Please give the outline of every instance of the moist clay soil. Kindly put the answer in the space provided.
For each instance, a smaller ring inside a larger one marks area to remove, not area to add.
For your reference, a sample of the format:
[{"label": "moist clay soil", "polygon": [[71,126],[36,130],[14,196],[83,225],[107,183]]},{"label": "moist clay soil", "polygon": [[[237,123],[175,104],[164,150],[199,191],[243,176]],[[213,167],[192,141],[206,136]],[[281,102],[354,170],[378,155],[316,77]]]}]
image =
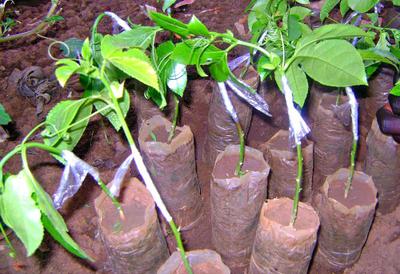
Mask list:
[{"label": "moist clay soil", "polygon": [[[15,236],[11,236],[12,242],[17,249],[18,255],[16,259],[9,258],[4,242],[0,241],[0,273],[109,273],[110,269],[106,263],[106,253],[98,235],[94,205],[95,198],[99,196],[100,190],[89,177],[78,194],[64,206],[61,211],[72,236],[87,253],[97,260],[93,264],[76,258],[61,247],[48,236],[34,256],[27,258],[23,248]],[[9,77],[15,69],[22,70],[31,66],[41,66],[48,78],[54,73],[54,62],[46,55],[50,41],[36,37],[30,37],[24,40],[0,45],[0,101],[12,117],[14,122],[10,127],[12,139],[0,144],[0,157],[20,143],[23,137],[40,121],[36,117],[36,107],[17,93],[16,89],[9,84]],[[203,79],[195,79],[191,76],[182,109],[181,124],[189,125],[195,137],[196,146],[197,170],[201,186],[205,207],[201,225],[183,234],[184,242],[188,250],[214,248],[211,244],[211,231],[209,197],[209,184],[212,167],[200,161],[206,134],[207,124],[208,105],[211,95],[211,82]],[[62,41],[72,37],[83,39],[89,36],[91,27],[96,16],[103,11],[112,11],[124,18],[129,17],[135,23],[150,24],[140,6],[146,4],[157,6],[156,1],[132,0],[82,0],[80,1],[60,1],[61,15],[66,19],[54,25],[44,35]],[[400,206],[391,213],[376,217],[360,259],[347,273],[400,273],[398,257],[400,249]],[[111,180],[115,170],[129,154],[127,144],[106,120],[97,117],[91,121],[83,139],[75,150],[77,155],[100,170],[102,178],[107,182]],[[231,0],[210,1],[206,0],[196,0],[194,3],[176,12],[175,16],[186,21],[194,14],[212,30],[223,32],[228,28],[238,35],[234,23],[245,21],[243,13],[249,1],[236,1],[234,6]],[[30,159],[36,177],[50,194],[55,193],[62,170],[58,163],[47,154],[33,150]],[[15,1],[19,15],[16,19],[21,22],[13,29],[12,33],[30,29],[34,23],[46,13],[50,1],[37,0],[35,1]],[[256,148],[278,132],[278,128],[272,126],[272,119],[266,119],[255,111],[246,144]],[[73,98],[79,98],[83,93],[75,78],[67,88],[57,90],[49,104],[44,106],[43,114],[47,113],[56,103],[69,95]],[[132,107],[126,119],[137,137],[135,112]],[[17,172],[21,164],[18,158],[13,158],[7,167],[10,172]],[[111,21],[106,18],[98,31],[105,32],[112,32]],[[173,238],[164,226],[164,234],[169,233],[167,237],[170,251],[176,250]],[[129,176],[139,176],[133,164]],[[312,269],[310,273],[322,273],[317,269]],[[271,96],[266,96],[267,101],[272,104]]]}]

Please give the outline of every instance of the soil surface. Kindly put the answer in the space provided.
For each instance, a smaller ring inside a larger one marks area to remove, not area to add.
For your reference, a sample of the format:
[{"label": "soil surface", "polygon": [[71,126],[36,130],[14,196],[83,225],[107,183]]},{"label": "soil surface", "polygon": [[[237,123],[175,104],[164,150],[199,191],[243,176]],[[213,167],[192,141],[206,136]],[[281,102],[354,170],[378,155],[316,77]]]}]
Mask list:
[{"label": "soil surface", "polygon": [[[16,259],[10,258],[4,241],[0,241],[0,273],[106,273],[110,271],[104,249],[98,235],[94,206],[94,201],[101,192],[94,180],[87,178],[78,193],[65,204],[60,212],[65,219],[71,235],[84,250],[97,261],[92,263],[76,258],[65,250],[48,235],[39,249],[33,256],[27,258],[25,251],[16,236],[12,235],[11,240],[18,252]],[[8,128],[12,139],[0,144],[0,157],[15,147],[30,130],[42,120],[35,116],[36,108],[26,98],[19,96],[14,86],[9,84],[8,78],[15,69],[22,70],[31,66],[41,66],[49,79],[54,74],[55,62],[49,58],[47,52],[52,40],[33,36],[26,39],[0,45],[0,100],[14,120]],[[156,1],[131,0],[92,0],[70,1],[61,0],[59,14],[66,19],[50,27],[43,35],[49,38],[63,41],[72,37],[83,39],[89,36],[91,27],[97,15],[104,11],[112,11],[125,19],[129,17],[134,23],[151,24],[143,11],[144,4],[157,6]],[[358,263],[346,273],[400,273],[398,258],[400,251],[400,207],[392,213],[375,218],[368,240]],[[129,154],[128,146],[121,134],[116,133],[107,120],[95,116],[90,123],[82,139],[74,152],[90,164],[98,168],[104,181],[109,182],[117,168]],[[222,32],[230,28],[238,36],[234,23],[243,20],[244,10],[249,1],[240,1],[222,0],[218,1],[196,0],[192,5],[182,8],[176,12],[175,16],[186,21],[194,14],[207,25],[209,29]],[[208,104],[212,89],[209,79],[200,79],[190,76],[191,81],[186,92],[180,123],[189,125],[195,137],[197,159],[201,159],[200,155],[206,134]],[[209,186],[212,167],[198,160],[197,166],[205,207],[205,212],[199,225],[191,230],[182,233],[185,246],[189,250],[207,248],[211,249]],[[53,194],[57,188],[63,167],[49,155],[37,150],[30,150],[28,156],[35,176],[49,194]],[[13,33],[31,29],[35,24],[47,11],[50,1],[16,1],[15,8],[19,14],[15,19],[21,22],[13,29]],[[279,128],[272,126],[271,119],[266,119],[255,111],[248,137],[247,144],[256,148],[275,134]],[[82,90],[75,77],[64,90],[59,88],[48,105],[43,106],[45,115],[58,101],[69,98],[75,99],[82,97]],[[7,171],[15,173],[20,170],[21,160],[15,156],[6,167]],[[137,127],[134,111],[132,107],[126,120],[137,138]],[[165,223],[163,228],[171,251],[176,250],[175,242]],[[105,19],[99,28],[99,32],[108,33],[112,31],[112,23],[110,19]],[[138,176],[136,169],[132,166],[130,176]],[[40,142],[40,134],[32,138]],[[56,50],[52,53],[56,55],[60,53]],[[238,49],[234,54],[240,54]]]},{"label": "soil surface", "polygon": [[[214,168],[214,174],[216,179],[224,179],[229,178],[236,177],[235,172],[238,160],[239,160],[239,155],[234,155],[230,154],[221,158],[216,164]],[[245,157],[242,167],[242,172],[246,173],[250,171],[256,171],[260,172],[265,168],[265,164],[257,159],[249,156]]]},{"label": "soil surface", "polygon": [[345,192],[346,182],[340,181],[339,180],[331,182],[328,192],[328,197],[334,199],[345,206],[350,209],[355,206],[365,206],[370,205],[375,203],[375,197],[373,189],[367,184],[363,182],[360,178],[354,177],[353,180],[352,185],[346,199],[344,195]]}]

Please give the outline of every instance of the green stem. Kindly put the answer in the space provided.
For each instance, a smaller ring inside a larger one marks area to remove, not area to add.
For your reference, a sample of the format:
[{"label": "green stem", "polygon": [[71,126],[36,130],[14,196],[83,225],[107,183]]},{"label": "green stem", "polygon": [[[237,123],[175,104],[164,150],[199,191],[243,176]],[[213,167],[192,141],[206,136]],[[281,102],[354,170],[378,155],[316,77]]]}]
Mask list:
[{"label": "green stem", "polygon": [[52,1],[52,3],[48,11],[46,16],[36,27],[31,30],[13,35],[6,36],[4,37],[0,37],[0,43],[2,43],[12,41],[29,36],[35,34],[40,33],[48,24],[48,22],[46,22],[46,19],[51,17],[54,13],[57,7],[58,3],[58,1]]},{"label": "green stem", "polygon": [[175,108],[171,128],[169,133],[168,142],[171,142],[175,134],[176,126],[177,126],[177,122],[179,115],[179,99],[177,95],[174,95]]},{"label": "green stem", "polygon": [[178,248],[180,252],[185,268],[188,273],[189,274],[193,274],[189,261],[187,260],[183,245],[180,234],[173,220],[172,219],[169,223],[171,229],[177,241]]},{"label": "green stem", "polygon": [[297,150],[297,155],[298,169],[297,173],[296,182],[295,195],[294,195],[292,211],[291,215],[290,226],[294,226],[297,217],[298,209],[299,198],[301,190],[301,186],[303,169],[303,160],[301,144],[297,144],[296,146]]},{"label": "green stem", "polygon": [[236,43],[239,45],[245,46],[251,48],[255,49],[259,51],[265,55],[265,56],[270,57],[271,54],[263,48],[257,45],[247,42],[241,40],[237,40]]},{"label": "green stem", "polygon": [[40,128],[45,125],[45,122],[43,122],[39,124],[32,129],[24,138],[21,143],[23,144],[23,143],[27,142],[32,135]]},{"label": "green stem", "polygon": [[8,247],[10,250],[10,255],[11,257],[15,257],[16,253],[16,251],[9,239],[7,234],[0,220],[0,231],[4,238],[6,242]]},{"label": "green stem", "polygon": [[121,205],[115,197],[110,191],[108,187],[105,185],[103,181],[99,179],[98,184],[99,184],[101,188],[111,200],[113,204],[117,209],[119,212],[120,218],[123,220],[125,220],[125,216]]},{"label": "green stem", "polygon": [[242,128],[239,122],[235,122],[235,124],[239,138],[240,143],[239,152],[239,160],[236,167],[235,172],[235,176],[240,176],[244,174],[242,170],[241,171],[244,162],[245,152],[245,144],[244,133]]},{"label": "green stem", "polygon": [[353,139],[352,149],[351,151],[350,162],[349,174],[345,189],[345,197],[346,199],[351,188],[353,178],[355,169],[355,161],[357,146],[357,140],[355,139]]}]

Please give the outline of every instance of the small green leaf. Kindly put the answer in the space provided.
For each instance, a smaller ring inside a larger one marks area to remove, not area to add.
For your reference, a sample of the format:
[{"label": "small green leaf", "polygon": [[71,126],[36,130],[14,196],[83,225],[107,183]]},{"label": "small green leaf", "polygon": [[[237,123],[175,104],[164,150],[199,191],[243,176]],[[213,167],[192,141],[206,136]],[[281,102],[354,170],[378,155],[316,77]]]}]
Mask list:
[{"label": "small green leaf", "polygon": [[170,58],[182,64],[189,65],[196,65],[200,59],[199,65],[207,65],[215,62],[219,62],[225,55],[225,51],[218,48],[213,45],[210,45],[205,49],[202,48],[206,45],[196,40],[190,40],[177,44]]},{"label": "small green leaf", "polygon": [[157,74],[152,65],[149,59],[144,52],[135,48],[133,48],[126,51],[120,50],[113,51],[112,53],[107,52],[103,57],[108,61],[131,77],[145,84],[158,90],[159,88],[158,79]]},{"label": "small green leaf", "polygon": [[58,66],[55,72],[56,77],[62,87],[64,87],[69,78],[79,69],[80,65],[71,59],[61,59],[55,64]]},{"label": "small green leaf", "polygon": [[399,63],[399,60],[392,54],[388,51],[386,51],[374,48],[370,48],[370,49],[363,50],[359,49],[358,51],[363,60],[367,60],[381,62],[392,65],[396,68]]},{"label": "small green leaf", "polygon": [[70,38],[66,40],[61,44],[60,45],[60,49],[65,57],[68,58],[78,58],[79,55],[81,51],[83,43],[83,40],[76,38]]},{"label": "small green leaf", "polygon": [[179,35],[183,37],[187,37],[190,33],[188,29],[188,26],[182,22],[171,17],[163,14],[151,11],[148,13],[151,20],[158,25],[163,28]]},{"label": "small green leaf", "polygon": [[308,0],[296,0],[297,3],[305,5],[310,4],[310,1]]},{"label": "small green leaf", "polygon": [[400,96],[400,85],[399,83],[397,84],[390,90],[390,94],[397,96]]},{"label": "small green leaf", "polygon": [[122,83],[116,82],[118,81],[113,81],[110,85],[111,90],[113,94],[117,99],[122,98],[124,89],[124,82]]},{"label": "small green leaf", "polygon": [[348,4],[348,0],[341,0],[340,5],[340,12],[343,18],[345,16],[349,9],[350,8]]},{"label": "small green leaf", "polygon": [[320,11],[320,20],[322,21],[329,16],[330,13],[333,9],[339,2],[341,0],[326,0],[323,5]]},{"label": "small green leaf", "polygon": [[294,15],[295,16],[301,21],[308,16],[310,16],[312,12],[313,11],[309,9],[301,6],[295,6],[290,8],[290,15]]},{"label": "small green leaf", "polygon": [[302,108],[303,107],[308,94],[308,83],[306,75],[302,69],[296,64],[292,64],[287,70],[286,75],[288,82],[293,94],[293,101],[297,104]]},{"label": "small green leaf", "polygon": [[223,82],[227,80],[229,76],[229,70],[226,54],[225,57],[218,62],[211,64],[209,68],[211,75],[214,80],[218,82]]},{"label": "small green leaf", "polygon": [[368,11],[374,7],[379,1],[380,0],[347,0],[348,2],[348,4],[351,9],[360,13],[364,13]]},{"label": "small green leaf", "polygon": [[188,24],[188,31],[195,35],[198,35],[206,37],[209,36],[209,32],[206,26],[194,15],[193,15],[189,23]]},{"label": "small green leaf", "polygon": [[[68,150],[73,150],[73,149],[79,141],[90,119],[85,119],[92,113],[92,104],[87,104],[87,99],[61,101],[48,114],[46,118],[46,126],[45,133],[43,136],[44,144],[55,147],[61,150],[67,149]],[[67,135],[70,137],[67,140],[62,137]],[[80,122],[71,127],[71,125],[79,121]]]},{"label": "small green leaf", "polygon": [[392,0],[393,4],[397,6],[400,6],[400,0]]},{"label": "small green leaf", "polygon": [[289,15],[288,18],[288,37],[289,41],[293,41],[298,39],[301,35],[302,34],[301,27],[298,21],[296,16],[292,15]]},{"label": "small green leaf", "polygon": [[307,47],[298,54],[301,65],[305,71],[310,77],[324,85],[336,87],[343,87],[359,85],[367,85],[367,80],[362,59],[357,51],[349,42],[342,40],[326,40],[328,41],[323,41],[311,47]]},{"label": "small green leaf", "polygon": [[176,1],[177,0],[164,0],[163,6],[162,9],[164,12],[173,5]]},{"label": "small green leaf", "polygon": [[119,34],[111,36],[110,41],[114,48],[124,49],[128,49],[134,47],[138,48],[147,49],[151,44],[155,35],[161,29],[158,27],[141,26],[137,26],[130,30],[125,31]]},{"label": "small green leaf", "polygon": [[144,94],[146,99],[147,99],[151,98],[153,102],[155,102],[158,106],[159,108],[163,109],[167,104],[165,96],[165,94],[161,93],[162,92],[156,90],[153,88],[149,87]]},{"label": "small green leaf", "polygon": [[12,229],[23,243],[27,251],[27,255],[31,256],[40,245],[42,241],[44,233],[43,230],[43,226],[41,222],[41,213],[35,202],[32,198],[34,191],[24,170],[17,175],[13,175],[7,178],[4,191],[1,196],[1,200],[3,204],[2,209],[2,218],[6,225]]},{"label": "small green leaf", "polygon": [[167,84],[170,89],[176,94],[182,97],[187,85],[187,75],[186,66],[182,64],[180,64],[174,61],[172,61],[168,69],[168,75]]},{"label": "small green leaf", "polygon": [[64,17],[59,15],[54,15],[50,17],[47,17],[45,20],[45,22],[52,24],[57,22],[65,20],[64,19]]},{"label": "small green leaf", "polygon": [[83,43],[82,47],[81,54],[83,58],[83,59],[88,60],[90,60],[92,56],[92,52],[91,51],[89,39],[87,37]]},{"label": "small green leaf", "polygon": [[13,120],[11,118],[9,115],[6,111],[3,105],[0,102],[0,125],[6,125]]}]

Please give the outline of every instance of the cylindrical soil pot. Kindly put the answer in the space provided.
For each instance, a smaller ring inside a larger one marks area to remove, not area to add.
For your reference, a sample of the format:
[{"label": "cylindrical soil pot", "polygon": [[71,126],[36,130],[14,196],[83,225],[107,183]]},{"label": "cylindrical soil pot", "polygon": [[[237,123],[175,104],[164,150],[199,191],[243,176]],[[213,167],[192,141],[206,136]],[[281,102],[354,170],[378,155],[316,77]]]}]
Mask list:
[{"label": "cylindrical soil pot", "polygon": [[[286,130],[280,130],[268,141],[260,147],[271,168],[271,173],[268,186],[268,199],[283,197],[294,198],[297,173],[297,155],[296,148],[291,147],[289,143],[289,132]],[[312,187],[313,165],[313,142],[304,139],[302,146],[303,164],[303,168],[302,191],[300,195],[302,201],[308,201],[311,199]]]},{"label": "cylindrical soil pot", "polygon": [[290,224],[291,214],[293,203],[293,199],[285,198],[269,200],[263,205],[257,230],[250,262],[249,274],[281,273],[284,274],[307,273],[309,265],[317,239],[317,233],[319,226],[319,217],[312,207],[304,203],[300,202],[298,208],[298,215],[293,227]]},{"label": "cylindrical soil pot", "polygon": [[[203,208],[199,182],[196,170],[194,140],[193,134],[188,126],[176,127],[175,137],[168,143],[168,137],[171,127],[171,123],[166,119],[160,116],[156,116],[143,122],[139,132],[139,142],[144,161],[157,188],[161,196],[172,216],[176,224],[183,230],[187,230],[193,227],[201,217]],[[152,140],[155,136],[156,140]]]},{"label": "cylindrical soil pot", "polygon": [[[240,142],[236,127],[230,115],[225,108],[221,94],[218,89],[218,85],[214,82],[212,96],[209,104],[208,119],[208,136],[207,134],[203,154],[203,160],[214,166],[217,155],[223,151],[228,145],[235,144],[239,144]],[[246,136],[250,126],[252,115],[252,107],[246,102],[240,98],[227,86],[228,94],[238,114],[240,123]],[[244,82],[256,90],[259,83],[259,77],[257,72],[253,67],[249,67],[244,77]],[[235,74],[240,74],[241,69],[234,70]]]},{"label": "cylindrical soil pot", "polygon": [[98,218],[98,222],[100,235],[106,250],[108,259],[110,260],[113,273],[124,273],[153,274],[167,259],[169,255],[168,249],[160,227],[154,202],[150,194],[143,184],[135,178],[125,181],[120,194],[120,200],[125,216],[124,221],[120,218],[119,213],[109,198],[103,192],[95,201],[95,208]]},{"label": "cylindrical soil pot", "polygon": [[[196,250],[185,253],[190,264],[194,274],[229,274],[231,273],[228,267],[223,263],[219,254],[212,250],[205,249],[203,250]],[[187,272],[182,261],[179,251],[175,251],[167,261],[161,266],[157,272],[157,274],[186,274]]]},{"label": "cylindrical soil pot", "polygon": [[371,224],[374,218],[377,192],[371,177],[360,171],[355,171],[352,186],[346,199],[344,196],[345,185],[347,181],[349,170],[342,168],[332,175],[328,176],[320,192],[315,199],[316,207],[320,218],[321,226],[318,241],[318,246],[315,258],[315,262],[320,266],[332,272],[341,271],[352,265],[358,260],[370,229]]},{"label": "cylindrical soil pot", "polygon": [[239,177],[234,175],[235,168],[239,157],[239,146],[235,145],[231,145],[226,148],[224,152],[218,155],[212,174],[211,183],[211,212],[212,242],[218,253],[221,254],[224,263],[228,265],[230,269],[245,267],[248,265],[260,211],[267,194],[267,179],[270,169],[263,156],[262,152],[246,146],[245,155],[245,159],[242,170],[246,173]]},{"label": "cylindrical soil pot", "polygon": [[311,92],[309,111],[309,116],[311,124],[311,138],[314,143],[314,165],[313,188],[318,190],[322,186],[326,177],[342,167],[347,167],[349,163],[353,137],[351,129],[350,108],[346,111],[340,108],[343,104],[347,104],[348,100],[347,96],[341,95],[338,98],[338,91],[327,88],[314,83]]},{"label": "cylindrical soil pot", "polygon": [[400,145],[394,141],[394,139],[390,136],[385,135],[380,131],[376,118],[373,122],[370,132],[367,138],[367,155],[365,163],[365,172],[372,177],[378,191],[378,206],[377,211],[380,213],[385,214],[394,210],[400,204],[400,185],[399,181],[400,175]]}]

